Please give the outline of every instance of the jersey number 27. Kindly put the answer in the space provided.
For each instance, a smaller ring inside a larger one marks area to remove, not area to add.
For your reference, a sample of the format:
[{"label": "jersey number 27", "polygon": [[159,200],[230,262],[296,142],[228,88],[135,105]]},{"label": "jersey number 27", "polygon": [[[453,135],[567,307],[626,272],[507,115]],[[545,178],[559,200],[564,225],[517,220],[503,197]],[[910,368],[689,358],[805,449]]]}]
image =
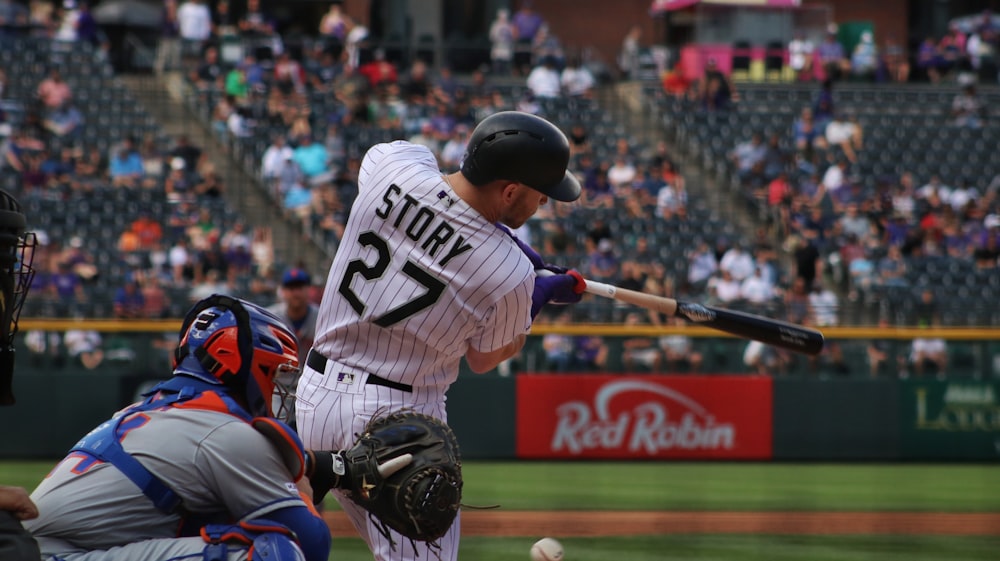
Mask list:
[{"label": "jersey number 27", "polygon": [[[363,246],[373,248],[378,254],[376,262],[370,266],[360,259],[349,260],[344,275],[337,290],[360,316],[367,307],[350,287],[355,275],[360,275],[367,281],[378,279],[385,273],[391,262],[391,252],[387,242],[372,231],[361,233],[357,241]],[[436,303],[447,285],[412,261],[407,259],[402,268],[402,272],[426,288],[426,292],[388,311],[374,320],[375,324],[381,327],[387,327],[418,313]]]}]

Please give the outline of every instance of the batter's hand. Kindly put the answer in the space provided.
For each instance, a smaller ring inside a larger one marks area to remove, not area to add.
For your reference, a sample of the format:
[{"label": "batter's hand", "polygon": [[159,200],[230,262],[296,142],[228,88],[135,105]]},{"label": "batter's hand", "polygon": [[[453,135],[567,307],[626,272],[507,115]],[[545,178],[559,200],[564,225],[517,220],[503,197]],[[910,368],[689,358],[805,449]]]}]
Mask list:
[{"label": "batter's hand", "polygon": [[0,485],[0,510],[11,512],[18,520],[27,520],[37,518],[39,514],[37,507],[32,501],[27,491],[20,487]]},{"label": "batter's hand", "polygon": [[557,274],[541,269],[536,275],[534,291],[532,297],[531,318],[535,318],[545,304],[550,303],[565,305],[579,302],[586,287],[586,283],[583,277],[577,271],[571,270],[564,274]]}]

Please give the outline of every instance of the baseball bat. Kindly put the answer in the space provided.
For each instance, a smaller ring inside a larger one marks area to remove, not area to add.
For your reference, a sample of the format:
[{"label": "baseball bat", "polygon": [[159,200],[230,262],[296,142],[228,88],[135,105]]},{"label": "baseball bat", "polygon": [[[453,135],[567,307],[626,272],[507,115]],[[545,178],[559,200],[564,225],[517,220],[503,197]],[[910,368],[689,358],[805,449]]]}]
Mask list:
[{"label": "baseball bat", "polygon": [[631,304],[663,313],[669,316],[679,316],[697,324],[748,339],[759,341],[774,346],[809,355],[817,355],[823,350],[824,336],[820,331],[791,323],[758,315],[693,303],[683,302],[673,299],[621,288],[608,284],[585,279],[585,292]]}]

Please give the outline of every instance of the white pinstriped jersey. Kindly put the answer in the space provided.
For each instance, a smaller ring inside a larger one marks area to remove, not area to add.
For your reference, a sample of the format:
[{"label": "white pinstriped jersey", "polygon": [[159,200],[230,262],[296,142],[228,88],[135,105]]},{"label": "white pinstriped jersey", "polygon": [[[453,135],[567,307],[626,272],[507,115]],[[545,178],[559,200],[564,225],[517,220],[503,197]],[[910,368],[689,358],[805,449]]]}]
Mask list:
[{"label": "white pinstriped jersey", "polygon": [[460,199],[442,177],[435,157],[426,147],[400,141],[373,146],[365,155],[360,170],[359,191],[328,278],[318,320],[314,347],[323,355],[342,364],[418,388],[425,386],[446,387],[457,379],[459,362],[469,346],[484,353],[504,347],[531,327],[530,310],[534,276],[531,264],[510,237]]}]

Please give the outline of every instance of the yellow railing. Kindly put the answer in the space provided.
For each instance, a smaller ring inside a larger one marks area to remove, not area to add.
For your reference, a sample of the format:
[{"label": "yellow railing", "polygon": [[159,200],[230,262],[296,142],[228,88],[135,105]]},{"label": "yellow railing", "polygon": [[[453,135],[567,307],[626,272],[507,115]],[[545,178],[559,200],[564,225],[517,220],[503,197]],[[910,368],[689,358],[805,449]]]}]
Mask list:
[{"label": "yellow railing", "polygon": [[[930,328],[903,327],[880,328],[871,326],[821,328],[827,339],[906,339],[934,337],[948,340],[977,341],[1000,340],[1000,328],[982,327]],[[641,326],[629,327],[611,324],[576,324],[567,325],[537,324],[532,327],[531,335],[543,335],[549,333],[559,333],[571,335],[596,335],[617,337],[638,336],[657,336],[681,334],[699,338],[734,337],[723,332],[699,326]],[[152,320],[125,320],[105,319],[83,320],[36,318],[22,318],[19,324],[21,330],[61,331],[84,328],[101,332],[153,332],[176,331],[180,328],[180,319]]]}]

